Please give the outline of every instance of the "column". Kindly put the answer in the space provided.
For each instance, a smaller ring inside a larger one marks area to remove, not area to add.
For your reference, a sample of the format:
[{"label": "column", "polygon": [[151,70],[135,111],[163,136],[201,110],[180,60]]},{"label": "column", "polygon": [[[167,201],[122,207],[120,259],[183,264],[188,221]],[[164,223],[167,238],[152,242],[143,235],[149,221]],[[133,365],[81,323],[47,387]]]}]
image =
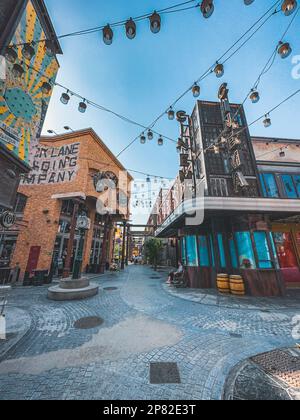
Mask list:
[{"label": "column", "polygon": [[108,249],[107,245],[108,239],[109,227],[110,221],[109,216],[104,216],[104,227],[103,240],[101,256],[100,261],[100,274],[104,274],[105,272],[106,265],[107,259],[107,249]]},{"label": "column", "polygon": [[71,266],[71,262],[73,250],[75,235],[76,229],[77,217],[79,208],[79,204],[76,200],[76,202],[74,202],[74,206],[71,224],[70,235],[68,243],[66,260],[65,261],[65,265],[63,273],[63,278],[67,278],[70,276]]},{"label": "column", "polygon": [[126,246],[126,222],[124,222],[123,225],[123,233],[122,250],[122,254],[121,269],[124,270],[125,268],[125,262]]}]

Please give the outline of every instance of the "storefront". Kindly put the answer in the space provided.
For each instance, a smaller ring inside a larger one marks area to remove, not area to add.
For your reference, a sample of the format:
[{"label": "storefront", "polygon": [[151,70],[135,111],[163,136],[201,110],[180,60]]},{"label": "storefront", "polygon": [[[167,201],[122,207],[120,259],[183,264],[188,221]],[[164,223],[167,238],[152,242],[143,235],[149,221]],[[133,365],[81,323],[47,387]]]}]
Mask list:
[{"label": "storefront", "polygon": [[[86,272],[98,273],[103,271],[105,267],[113,258],[113,242],[116,223],[128,220],[130,192],[132,178],[93,130],[89,129],[58,136],[42,138],[33,163],[33,171],[22,181],[19,192],[28,197],[24,212],[24,218],[27,222],[27,226],[19,230],[16,242],[9,252],[12,256],[10,263],[12,267],[17,261],[20,265],[22,277],[27,272],[30,276],[37,270],[45,270],[55,276],[68,276],[72,274],[75,261],[79,254],[83,254],[82,270]],[[88,218],[89,224],[85,230],[79,230],[77,223],[78,217],[83,214]],[[83,242],[83,249],[79,248]]]}]

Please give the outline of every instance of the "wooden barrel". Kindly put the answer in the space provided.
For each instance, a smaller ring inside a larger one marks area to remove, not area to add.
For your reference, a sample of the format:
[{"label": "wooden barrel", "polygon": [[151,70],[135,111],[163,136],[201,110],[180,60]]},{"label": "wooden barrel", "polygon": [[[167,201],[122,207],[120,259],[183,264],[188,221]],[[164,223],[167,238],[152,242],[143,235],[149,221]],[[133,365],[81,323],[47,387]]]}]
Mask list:
[{"label": "wooden barrel", "polygon": [[225,294],[229,294],[230,292],[229,275],[227,274],[218,274],[217,277],[217,286],[220,293]]},{"label": "wooden barrel", "polygon": [[238,275],[231,275],[230,278],[230,290],[233,295],[238,296],[244,296],[245,294],[245,286],[244,281],[242,277]]}]

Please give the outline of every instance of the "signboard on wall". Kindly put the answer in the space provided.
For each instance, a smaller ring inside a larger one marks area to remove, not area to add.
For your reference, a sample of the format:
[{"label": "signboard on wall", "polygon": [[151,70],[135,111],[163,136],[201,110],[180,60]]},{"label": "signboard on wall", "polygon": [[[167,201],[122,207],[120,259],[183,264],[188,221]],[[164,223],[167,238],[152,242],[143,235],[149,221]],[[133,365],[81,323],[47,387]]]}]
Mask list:
[{"label": "signboard on wall", "polygon": [[79,157],[80,143],[72,143],[74,144],[65,145],[55,148],[42,146],[38,147],[33,160],[32,166],[32,170],[29,174],[25,176],[21,183],[23,185],[51,185],[63,183],[73,182],[77,175],[79,167],[78,160],[79,162]]}]

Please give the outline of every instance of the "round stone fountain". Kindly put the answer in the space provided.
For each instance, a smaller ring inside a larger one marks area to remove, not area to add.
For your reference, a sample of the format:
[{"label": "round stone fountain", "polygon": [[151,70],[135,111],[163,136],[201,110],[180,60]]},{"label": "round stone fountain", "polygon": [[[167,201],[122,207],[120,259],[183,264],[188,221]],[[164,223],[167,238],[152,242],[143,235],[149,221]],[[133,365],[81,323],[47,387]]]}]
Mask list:
[{"label": "round stone fountain", "polygon": [[60,280],[59,285],[48,288],[48,299],[56,301],[63,301],[80,300],[92,297],[99,293],[99,286],[94,283],[90,283],[89,279],[83,277],[79,279],[75,280],[71,278],[64,279]]}]

